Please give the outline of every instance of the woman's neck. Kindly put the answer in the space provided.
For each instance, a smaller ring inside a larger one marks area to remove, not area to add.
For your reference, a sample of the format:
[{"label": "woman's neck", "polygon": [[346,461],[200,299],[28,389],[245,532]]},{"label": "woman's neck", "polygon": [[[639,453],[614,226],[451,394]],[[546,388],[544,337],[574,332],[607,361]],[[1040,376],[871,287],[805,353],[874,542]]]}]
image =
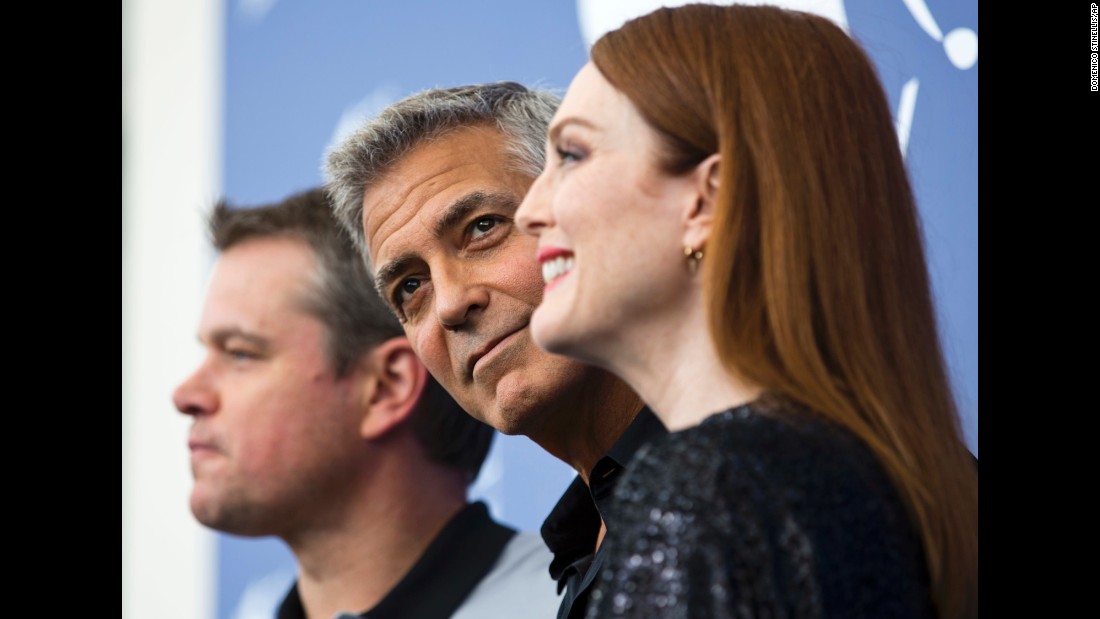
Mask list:
[{"label": "woman's neck", "polygon": [[670,314],[665,318],[646,325],[646,330],[650,335],[644,338],[631,338],[627,341],[640,343],[633,351],[617,355],[609,364],[613,366],[613,371],[624,379],[650,407],[670,431],[678,431],[698,424],[713,414],[755,400],[762,392],[761,387],[728,371],[721,362],[709,332],[704,310],[700,302],[686,313]]}]

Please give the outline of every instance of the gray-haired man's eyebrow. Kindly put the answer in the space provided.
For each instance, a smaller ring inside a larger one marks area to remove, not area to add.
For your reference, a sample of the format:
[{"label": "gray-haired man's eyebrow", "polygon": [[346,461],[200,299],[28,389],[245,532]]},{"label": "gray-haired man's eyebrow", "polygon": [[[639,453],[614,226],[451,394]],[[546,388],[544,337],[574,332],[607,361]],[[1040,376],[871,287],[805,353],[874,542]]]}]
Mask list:
[{"label": "gray-haired man's eyebrow", "polygon": [[388,296],[387,292],[393,281],[401,275],[416,258],[415,254],[406,253],[400,256],[379,268],[374,277],[376,290],[381,298],[388,303],[392,303]]},{"label": "gray-haired man's eyebrow", "polygon": [[443,236],[447,231],[464,220],[474,211],[482,207],[489,206],[505,211],[509,214],[514,213],[518,208],[519,202],[515,196],[505,193],[488,193],[480,191],[476,191],[465,195],[455,201],[444,210],[433,227],[433,233],[436,238]]},{"label": "gray-haired man's eyebrow", "polygon": [[[481,208],[489,208],[500,214],[511,215],[518,209],[519,202],[515,196],[509,193],[473,191],[460,197],[444,209],[432,227],[433,237],[437,239],[443,237],[454,227],[462,223],[473,212]],[[381,266],[374,275],[376,289],[383,299],[392,304],[387,292],[395,280],[401,276],[418,257],[418,252],[407,252]]]}]

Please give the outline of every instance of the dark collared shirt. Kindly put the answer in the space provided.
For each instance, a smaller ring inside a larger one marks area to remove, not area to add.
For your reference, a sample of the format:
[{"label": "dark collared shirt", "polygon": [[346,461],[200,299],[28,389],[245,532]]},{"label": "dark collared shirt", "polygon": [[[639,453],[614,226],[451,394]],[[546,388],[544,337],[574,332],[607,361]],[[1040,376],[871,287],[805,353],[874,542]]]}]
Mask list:
[{"label": "dark collared shirt", "polygon": [[[358,616],[367,619],[441,619],[450,617],[491,568],[516,531],[491,520],[485,503],[476,502],[466,506],[449,521],[402,580],[374,607]],[[279,607],[277,619],[304,619],[306,615],[295,582]]]},{"label": "dark collared shirt", "polygon": [[[644,407],[605,456],[596,463],[590,477],[591,489],[578,476],[567,489],[542,526],[541,535],[554,555],[550,568],[551,576],[557,581],[559,593],[564,592],[557,619],[576,619],[584,616],[592,586],[604,561],[605,545],[601,544],[599,551],[594,553],[601,522],[600,515],[608,513],[615,485],[637,450],[652,439],[667,434],[667,430],[648,408]],[[609,530],[614,527],[614,522],[604,522]]]}]

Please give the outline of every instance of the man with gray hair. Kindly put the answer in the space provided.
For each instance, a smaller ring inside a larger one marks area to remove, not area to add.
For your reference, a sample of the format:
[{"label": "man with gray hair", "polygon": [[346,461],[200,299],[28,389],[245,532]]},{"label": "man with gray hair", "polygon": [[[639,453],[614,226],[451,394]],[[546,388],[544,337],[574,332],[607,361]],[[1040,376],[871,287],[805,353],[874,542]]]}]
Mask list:
[{"label": "man with gray hair", "polygon": [[553,617],[559,600],[545,574],[551,556],[537,535],[519,533],[492,520],[484,503],[467,501],[467,491],[482,465],[494,434],[492,428],[468,416],[426,371],[392,314],[376,294],[368,270],[334,217],[323,190],[316,188],[258,208],[232,208],[222,201],[208,219],[212,242],[220,254],[210,278],[198,333],[206,356],[172,396],[177,409],[193,418],[188,442],[194,484],[190,499],[191,512],[204,526],[241,536],[278,536],[292,549],[299,575],[278,609],[278,619],[357,617],[411,619]]},{"label": "man with gray hair", "polygon": [[429,370],[470,414],[509,435],[523,434],[579,473],[542,527],[542,535],[555,556],[549,572],[565,592],[558,617],[583,617],[589,590],[604,557],[600,545],[604,535],[612,487],[639,446],[666,431],[630,388],[608,372],[542,351],[531,339],[527,323],[542,297],[544,281],[536,253],[536,238],[519,233],[513,215],[544,163],[546,130],[560,99],[556,95],[509,82],[426,90],[392,105],[348,137],[327,155],[327,185],[337,217],[353,237],[375,276],[378,290],[397,316],[414,348]]}]

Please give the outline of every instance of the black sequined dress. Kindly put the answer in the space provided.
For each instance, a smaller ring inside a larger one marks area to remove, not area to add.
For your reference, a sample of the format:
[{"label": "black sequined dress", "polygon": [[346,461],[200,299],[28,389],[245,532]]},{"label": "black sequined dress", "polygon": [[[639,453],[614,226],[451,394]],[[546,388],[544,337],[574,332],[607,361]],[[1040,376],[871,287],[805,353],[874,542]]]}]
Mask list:
[{"label": "black sequined dress", "polygon": [[615,617],[656,618],[934,618],[921,544],[885,471],[859,439],[802,411],[770,409],[765,415],[755,403],[714,414],[699,425],[659,438],[641,449],[616,490],[617,526],[606,534],[608,556],[588,610],[587,619]]}]

